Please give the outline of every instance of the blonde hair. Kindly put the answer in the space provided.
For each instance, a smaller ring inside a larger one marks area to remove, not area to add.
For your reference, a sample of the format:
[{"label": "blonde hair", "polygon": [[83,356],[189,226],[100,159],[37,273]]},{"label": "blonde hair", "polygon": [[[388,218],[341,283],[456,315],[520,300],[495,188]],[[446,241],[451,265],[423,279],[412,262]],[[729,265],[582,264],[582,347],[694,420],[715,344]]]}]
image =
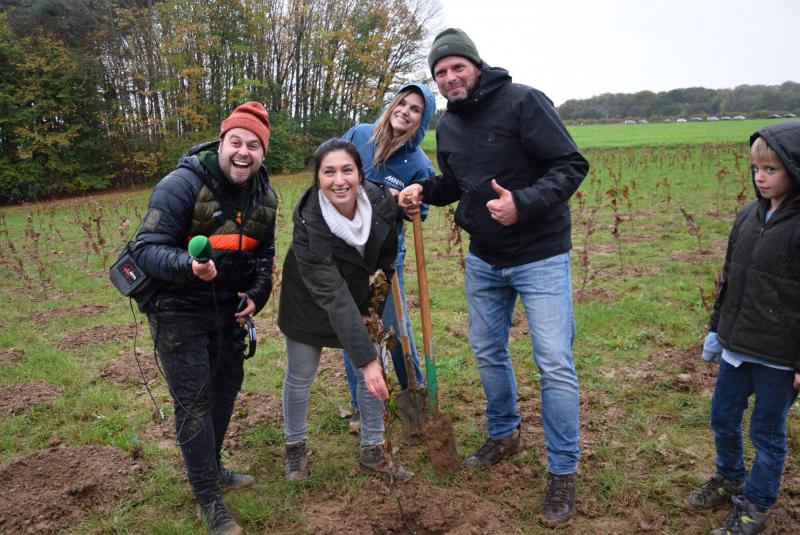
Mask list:
[{"label": "blonde hair", "polygon": [[[395,137],[391,124],[391,115],[395,107],[405,98],[414,92],[422,96],[420,92],[415,89],[409,88],[398,93],[392,101],[386,111],[376,124],[369,142],[374,143],[375,147],[373,162],[373,168],[386,164],[389,158],[415,135],[418,128],[411,128],[399,136]],[[423,115],[425,105],[423,95]]]},{"label": "blonde hair", "polygon": [[752,144],[750,148],[750,157],[753,162],[760,162],[774,160],[780,161],[778,154],[770,147],[762,137],[758,137]]}]

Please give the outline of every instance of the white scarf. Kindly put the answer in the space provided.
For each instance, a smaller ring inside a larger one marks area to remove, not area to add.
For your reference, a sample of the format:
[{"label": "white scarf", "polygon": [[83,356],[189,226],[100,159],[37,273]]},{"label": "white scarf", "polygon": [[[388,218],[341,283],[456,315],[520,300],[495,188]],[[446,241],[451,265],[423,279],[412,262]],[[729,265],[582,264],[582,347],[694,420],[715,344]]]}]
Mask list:
[{"label": "white scarf", "polygon": [[370,234],[372,214],[371,204],[363,187],[359,185],[357,190],[356,207],[356,212],[352,220],[343,216],[331,202],[325,196],[321,190],[317,191],[323,217],[332,233],[356,249],[363,258],[365,246]]}]

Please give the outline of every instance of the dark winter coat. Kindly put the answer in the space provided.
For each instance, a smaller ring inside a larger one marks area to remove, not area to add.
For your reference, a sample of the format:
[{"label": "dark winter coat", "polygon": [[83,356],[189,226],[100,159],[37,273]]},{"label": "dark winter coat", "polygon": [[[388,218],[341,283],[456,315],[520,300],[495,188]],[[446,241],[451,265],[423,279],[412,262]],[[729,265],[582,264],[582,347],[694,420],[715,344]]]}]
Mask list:
[{"label": "dark winter coat", "polygon": [[[217,150],[219,141],[194,146],[180,160],[177,168],[158,183],[151,195],[146,215],[136,238],[135,258],[145,273],[164,282],[151,302],[143,307],[147,310],[189,310],[199,307],[219,306],[229,307],[238,302],[237,292],[244,292],[255,302],[257,312],[265,306],[271,290],[277,196],[270,186],[267,171],[263,166],[250,186],[238,187],[209,171],[197,158],[199,152]],[[196,235],[207,235],[214,249],[212,255],[217,271],[213,284],[197,278],[192,271],[192,258],[187,250],[189,240]]]},{"label": "dark winter coat", "polygon": [[363,186],[372,205],[372,223],[363,258],[357,250],[332,233],[322,215],[316,185],[302,195],[293,213],[293,238],[283,266],[278,323],[281,330],[288,338],[314,346],[345,348],[354,366],[360,367],[375,359],[376,352],[362,317],[368,314],[371,296],[369,285],[369,276],[379,269],[383,270],[389,280],[394,271],[397,243],[395,227],[397,216],[397,207],[393,198],[384,187],[364,180]]},{"label": "dark winter coat", "polygon": [[758,200],[744,207],[737,216],[730,234],[721,283],[710,321],[710,330],[716,331],[719,342],[726,349],[792,368],[800,373],[800,252],[800,143],[800,122],[787,122],[768,126],[753,135],[751,142],[762,136],[769,146],[777,152],[796,186],[765,224],[765,215],[771,201],[761,198],[756,188]]},{"label": "dark winter coat", "polygon": [[[471,235],[470,252],[497,268],[519,265],[551,257],[571,250],[571,222],[568,201],[587,174],[589,165],[580,153],[548,98],[542,92],[527,86],[513,83],[507,71],[482,64],[480,82],[466,100],[449,104],[437,127],[437,155],[441,176],[421,181],[425,203],[442,206],[459,200],[454,221]],[[519,215],[519,222],[505,227],[491,218],[485,203],[498,197],[491,185],[492,178],[511,192]]]}]

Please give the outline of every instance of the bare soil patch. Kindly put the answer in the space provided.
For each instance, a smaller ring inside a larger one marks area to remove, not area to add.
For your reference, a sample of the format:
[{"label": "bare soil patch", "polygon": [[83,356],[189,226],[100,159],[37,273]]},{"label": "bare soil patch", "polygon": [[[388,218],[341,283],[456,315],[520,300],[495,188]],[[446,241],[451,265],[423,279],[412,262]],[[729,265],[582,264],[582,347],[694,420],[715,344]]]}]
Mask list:
[{"label": "bare soil patch", "polygon": [[704,263],[719,257],[719,253],[712,250],[707,250],[699,251],[696,250],[692,251],[680,251],[667,255],[670,260],[681,262],[700,263]]},{"label": "bare soil patch", "polygon": [[13,414],[18,414],[23,412],[34,406],[51,402],[54,399],[61,395],[61,390],[57,387],[42,380],[30,383],[22,384],[13,384],[4,388],[0,389],[0,417],[7,417]]},{"label": "bare soil patch", "polygon": [[[237,396],[232,417],[228,428],[223,446],[227,449],[232,451],[240,448],[240,441],[244,432],[261,422],[266,421],[277,427],[282,428],[282,409],[280,399],[272,394],[266,393],[244,392]],[[175,418],[172,414],[162,422],[152,421],[142,430],[142,437],[144,441],[156,441],[161,449],[168,449],[174,447],[175,441]]]},{"label": "bare soil patch", "polygon": [[718,368],[716,364],[707,363],[701,359],[702,342],[679,348],[671,348],[652,355],[644,362],[630,368],[627,372],[628,376],[636,383],[649,385],[660,384],[679,391],[699,391],[703,393],[710,393],[713,389]]},{"label": "bare soil patch", "polygon": [[143,374],[147,384],[150,384],[159,377],[159,372],[152,351],[148,352],[137,349],[135,354],[131,349],[124,349],[117,353],[116,358],[109,362],[100,374],[100,378],[107,380],[119,386],[143,386]]},{"label": "bare soil patch", "polygon": [[12,364],[20,360],[24,356],[25,350],[18,348],[0,348],[0,365]]},{"label": "bare soil patch", "polygon": [[108,305],[87,304],[78,306],[65,308],[55,308],[34,314],[33,319],[38,322],[52,321],[66,317],[74,317],[78,316],[89,317],[94,317],[108,309]]},{"label": "bare soil patch", "polygon": [[[444,534],[454,535],[506,533],[515,531],[515,525],[508,520],[512,517],[503,507],[471,492],[449,488],[441,488],[416,480],[399,485],[400,498],[406,521],[411,529],[419,535]],[[311,533],[344,535],[353,534],[404,534],[408,532],[402,521],[393,491],[379,480],[373,480],[361,493],[341,497],[341,489],[331,489],[315,503],[308,506],[305,513],[305,527]]]},{"label": "bare soil patch", "polygon": [[57,346],[59,350],[68,351],[78,349],[86,345],[107,343],[131,339],[136,332],[140,338],[145,337],[149,337],[149,330],[140,324],[134,324],[129,323],[125,324],[106,326],[102,325],[78,330],[67,334],[59,340]]},{"label": "bare soil patch", "polygon": [[0,465],[0,533],[54,533],[59,532],[109,508],[117,499],[126,494],[131,486],[130,478],[141,471],[141,467],[126,453],[114,447],[83,446],[79,447],[60,447],[36,452],[25,457]]},{"label": "bare soil patch", "polygon": [[347,388],[347,380],[344,368],[343,355],[342,350],[323,350],[320,361],[317,373],[317,381],[321,380],[330,385],[336,388]]}]

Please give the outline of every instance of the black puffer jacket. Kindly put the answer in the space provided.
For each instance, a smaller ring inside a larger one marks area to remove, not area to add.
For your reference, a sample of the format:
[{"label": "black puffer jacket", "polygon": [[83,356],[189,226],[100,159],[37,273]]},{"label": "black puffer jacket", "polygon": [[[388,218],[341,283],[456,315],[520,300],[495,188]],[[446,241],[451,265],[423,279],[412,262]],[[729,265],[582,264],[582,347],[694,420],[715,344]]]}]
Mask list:
[{"label": "black puffer jacket", "polygon": [[372,225],[363,258],[357,250],[332,233],[324,219],[320,207],[317,187],[312,187],[302,195],[293,213],[293,240],[285,259],[282,276],[278,323],[282,332],[291,339],[315,346],[345,348],[355,366],[360,367],[375,359],[376,353],[362,316],[367,314],[370,302],[369,276],[380,268],[390,278],[393,272],[397,246],[396,232],[397,208],[394,200],[384,187],[365,180],[362,184],[372,205]]},{"label": "black puffer jacket", "polygon": [[[495,267],[507,267],[536,261],[566,252],[571,248],[571,222],[568,201],[587,174],[589,165],[580,153],[549,100],[542,92],[527,86],[513,83],[507,71],[483,64],[479,84],[466,100],[449,105],[437,127],[437,156],[442,176],[421,180],[425,202],[441,206],[460,200],[455,216],[455,222],[471,235],[470,251]],[[519,222],[505,227],[491,218],[485,203],[498,197],[491,185],[492,178],[511,192],[519,215]]]},{"label": "black puffer jacket", "polygon": [[[202,151],[216,150],[219,142],[210,142],[193,147],[181,159],[177,168],[158,183],[152,193],[144,220],[136,238],[135,254],[137,262],[147,274],[164,282],[152,301],[143,305],[143,310],[181,310],[212,306],[215,294],[218,306],[229,306],[238,302],[237,292],[244,292],[255,302],[257,311],[264,308],[272,288],[272,267],[274,256],[274,239],[277,198],[270,186],[266,169],[262,167],[252,189],[236,187],[226,180],[219,180],[201,164],[196,155]],[[218,274],[212,284],[202,281],[193,274],[191,266],[192,259],[187,250],[189,240],[195,235],[208,235],[214,247],[213,257]],[[240,218],[236,213],[244,206]]]},{"label": "black puffer jacket", "polygon": [[794,189],[765,224],[765,215],[770,203],[756,192],[759,199],[743,208],[737,216],[729,238],[722,281],[710,320],[710,330],[716,331],[719,342],[726,349],[794,368],[800,373],[800,269],[800,168],[800,120],[770,125],[756,133],[751,139],[751,143],[758,137],[763,137],[769,146],[777,152],[795,184]]}]

